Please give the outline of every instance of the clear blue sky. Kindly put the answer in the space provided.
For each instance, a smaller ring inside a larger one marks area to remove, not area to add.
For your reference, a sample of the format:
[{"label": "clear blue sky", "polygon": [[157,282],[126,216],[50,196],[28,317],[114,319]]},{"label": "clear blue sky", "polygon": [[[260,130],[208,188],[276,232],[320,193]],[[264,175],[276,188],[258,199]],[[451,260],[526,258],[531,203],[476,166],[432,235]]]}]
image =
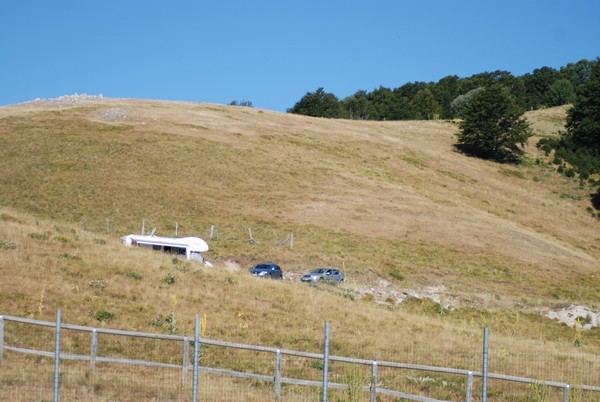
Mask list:
[{"label": "clear blue sky", "polygon": [[293,106],[302,96],[321,87],[342,99],[360,90],[372,91],[380,86],[395,88],[414,81],[435,82],[448,75],[466,77],[486,71],[505,70],[519,76],[544,66],[556,68],[584,59],[592,60],[600,56],[600,0],[454,0],[360,0],[232,0],[228,1],[80,0],[3,0],[0,4],[0,106],[76,93],[109,97],[178,100],[227,104],[234,100],[250,100],[255,107],[283,111]]}]

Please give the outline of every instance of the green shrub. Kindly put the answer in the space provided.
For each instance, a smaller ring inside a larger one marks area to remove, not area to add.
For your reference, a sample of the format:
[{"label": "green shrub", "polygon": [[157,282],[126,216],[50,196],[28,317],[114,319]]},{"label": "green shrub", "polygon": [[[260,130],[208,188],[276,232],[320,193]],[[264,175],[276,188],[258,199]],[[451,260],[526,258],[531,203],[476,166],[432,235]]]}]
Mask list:
[{"label": "green shrub", "polygon": [[126,271],[128,272],[119,273],[122,275],[129,278],[136,280],[140,280],[142,279],[142,275],[136,272],[132,271]]},{"label": "green shrub", "polygon": [[391,277],[399,281],[403,281],[405,279],[403,274],[398,270],[396,269],[394,269],[389,272],[389,273]]},{"label": "green shrub", "polygon": [[176,281],[176,277],[170,273],[167,273],[164,278],[163,277],[162,283],[168,286],[174,285]]},{"label": "green shrub", "polygon": [[50,232],[46,232],[42,233],[30,233],[28,236],[33,239],[38,240],[42,240],[46,241],[49,240],[50,236]]},{"label": "green shrub", "polygon": [[88,286],[91,288],[99,290],[102,290],[108,286],[108,281],[104,280],[91,280],[88,282]]},{"label": "green shrub", "polygon": [[5,250],[11,250],[16,249],[16,245],[13,243],[7,241],[1,240],[0,241],[0,249]]},{"label": "green shrub", "polygon": [[99,321],[109,321],[115,318],[114,314],[108,311],[104,310],[99,310],[94,314],[94,318]]}]

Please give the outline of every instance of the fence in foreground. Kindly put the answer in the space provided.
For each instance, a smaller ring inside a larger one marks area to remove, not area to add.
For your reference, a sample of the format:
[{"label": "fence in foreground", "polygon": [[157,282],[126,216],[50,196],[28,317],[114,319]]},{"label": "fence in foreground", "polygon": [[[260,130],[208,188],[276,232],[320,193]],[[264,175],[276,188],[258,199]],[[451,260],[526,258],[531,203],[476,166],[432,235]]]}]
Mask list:
[{"label": "fence in foreground", "polygon": [[[63,324],[59,309],[56,322],[51,322],[0,315],[0,400],[192,400],[215,400],[278,401],[322,400],[372,401],[391,400],[434,401],[455,400],[487,400],[487,385],[490,380],[530,385],[540,400],[561,400],[565,402],[576,400],[600,400],[600,385],[571,385],[561,382],[547,381],[487,372],[487,328],[485,328],[481,371],[335,356],[329,355],[329,324],[325,322],[323,354],[252,345],[201,338],[197,317],[194,337],[146,333]],[[454,386],[440,399],[421,395],[398,379],[398,371],[441,375]],[[344,366],[348,375],[331,379],[330,368],[335,365],[338,371]],[[317,374],[306,374],[306,367],[316,368]],[[26,345],[44,345],[44,351]],[[232,357],[234,350],[247,354]],[[136,367],[134,376],[125,367]],[[135,343],[144,341],[142,351]]]}]

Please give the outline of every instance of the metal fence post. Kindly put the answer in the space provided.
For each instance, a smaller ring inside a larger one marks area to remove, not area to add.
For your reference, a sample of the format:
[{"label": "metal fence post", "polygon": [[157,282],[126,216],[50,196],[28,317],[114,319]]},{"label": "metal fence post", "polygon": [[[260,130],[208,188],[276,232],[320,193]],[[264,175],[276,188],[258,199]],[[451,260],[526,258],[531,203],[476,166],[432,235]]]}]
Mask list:
[{"label": "metal fence post", "polygon": [[569,392],[570,388],[569,384],[566,384],[564,388],[563,401],[564,402],[569,402]]},{"label": "metal fence post", "polygon": [[193,371],[192,398],[192,402],[198,402],[198,376],[199,354],[199,342],[200,324],[199,317],[197,314],[195,318],[194,343],[194,348]]},{"label": "metal fence post", "polygon": [[277,349],[275,356],[275,373],[274,377],[275,389],[275,394],[278,401],[281,399],[281,350]]},{"label": "metal fence post", "polygon": [[97,330],[95,327],[92,331],[91,336],[91,342],[90,361],[90,365],[93,372],[95,372],[96,360],[97,355],[98,339],[98,335]]},{"label": "metal fence post", "polygon": [[481,398],[482,402],[487,402],[487,381],[488,371],[487,373],[488,367],[488,337],[489,331],[487,325],[484,327],[483,340],[483,352],[482,375],[482,394]]},{"label": "metal fence post", "polygon": [[330,326],[330,322],[325,322],[324,329],[324,342],[323,375],[322,398],[322,402],[327,402],[328,396],[328,376],[329,354],[329,346]]},{"label": "metal fence post", "polygon": [[2,315],[0,315],[0,362],[1,364],[3,359],[4,345],[4,319]]},{"label": "metal fence post", "polygon": [[468,372],[466,388],[465,402],[471,402],[472,395],[473,377],[473,372],[471,371]]},{"label": "metal fence post", "polygon": [[188,378],[189,362],[189,340],[187,336],[185,336],[183,340],[183,346],[182,367],[182,384],[186,386]]},{"label": "metal fence post", "polygon": [[57,309],[56,321],[55,344],[55,353],[54,360],[55,358],[54,371],[54,402],[58,402],[59,398],[59,386],[60,364],[60,349],[61,327],[61,309]]},{"label": "metal fence post", "polygon": [[370,402],[376,402],[377,386],[378,369],[377,362],[373,361],[371,369],[371,374],[370,395]]}]

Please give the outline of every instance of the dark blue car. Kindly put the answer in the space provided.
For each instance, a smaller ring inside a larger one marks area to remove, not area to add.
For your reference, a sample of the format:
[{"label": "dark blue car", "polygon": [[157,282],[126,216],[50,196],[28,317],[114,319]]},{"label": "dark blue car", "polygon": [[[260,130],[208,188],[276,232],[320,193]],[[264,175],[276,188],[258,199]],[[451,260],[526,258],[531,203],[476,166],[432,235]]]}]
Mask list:
[{"label": "dark blue car", "polygon": [[249,271],[253,276],[260,277],[276,279],[283,279],[283,273],[281,269],[277,264],[269,263],[259,263],[252,267]]}]

